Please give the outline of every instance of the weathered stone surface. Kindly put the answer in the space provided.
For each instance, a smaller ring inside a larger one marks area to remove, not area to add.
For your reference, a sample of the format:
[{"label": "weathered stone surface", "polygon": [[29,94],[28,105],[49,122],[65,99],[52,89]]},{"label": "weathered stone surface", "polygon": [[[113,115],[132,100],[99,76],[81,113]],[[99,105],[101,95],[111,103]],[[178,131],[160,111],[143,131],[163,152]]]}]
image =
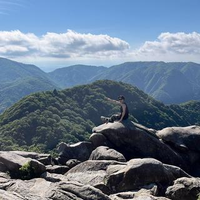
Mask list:
[{"label": "weathered stone surface", "polygon": [[122,192],[110,195],[109,197],[113,200],[121,200],[126,199],[130,200],[134,199],[138,197],[141,197],[143,199],[145,196],[148,199],[150,199],[150,197],[156,196],[158,192],[158,188],[156,184],[149,184],[151,185],[143,186],[143,188],[138,191],[134,191]]},{"label": "weathered stone surface", "polygon": [[14,171],[14,172],[18,171],[21,166],[25,164],[31,160],[31,158],[25,158],[14,153],[13,152],[1,151],[0,154],[0,162],[2,162],[6,167],[9,171]]},{"label": "weathered stone surface", "polygon": [[99,133],[93,133],[90,137],[89,139],[92,143],[94,147],[95,148],[99,146],[108,146],[109,145],[107,140],[103,134]]},{"label": "weathered stone surface", "polygon": [[10,175],[8,173],[0,172],[0,178],[10,179]]},{"label": "weathered stone surface", "polygon": [[182,127],[169,127],[161,130],[157,132],[158,137],[162,139],[164,141],[173,144],[173,145],[181,150],[185,150],[190,149],[188,150],[196,151],[200,152],[200,126],[198,126],[192,125],[194,126]]},{"label": "weathered stone surface", "polygon": [[71,169],[65,174],[68,179],[72,181],[77,181],[83,184],[88,184],[100,189],[104,192],[107,193],[109,193],[109,191],[107,187],[105,186],[104,181],[106,175],[107,177],[107,175],[106,171],[109,165],[121,164],[122,166],[126,166],[123,163],[115,161],[97,160],[90,160],[83,162]]},{"label": "weathered stone surface", "polygon": [[123,193],[119,193],[112,195],[108,196],[112,199],[110,200],[170,200],[170,199],[163,197],[157,197],[147,193],[143,192],[144,193],[140,192],[138,193],[136,192],[121,192]]},{"label": "weathered stone surface", "polygon": [[12,152],[25,158],[29,158],[37,160],[43,164],[45,165],[49,165],[53,164],[52,158],[50,154],[44,154],[32,152],[20,151],[9,151]]},{"label": "weathered stone surface", "polygon": [[40,176],[42,173],[46,171],[46,169],[44,165],[38,161],[30,158],[25,158],[21,156],[16,154],[13,152],[1,151],[0,154],[0,160],[6,167],[6,168],[10,173],[13,177],[18,177],[20,176],[19,171],[20,168],[24,165],[28,163],[30,164],[30,167],[34,169],[34,173],[36,177]]},{"label": "weathered stone surface", "polygon": [[5,164],[1,162],[0,163],[0,172],[6,172],[8,170]]},{"label": "weathered stone surface", "polygon": [[[53,183],[40,178],[36,178],[38,179],[33,179],[28,181],[16,180],[10,180],[6,185],[6,187],[1,184],[0,185],[0,189],[4,188],[4,190],[9,192],[9,194],[13,194],[15,193],[19,198],[29,200],[88,200],[110,200],[110,198],[99,190],[93,187],[88,185],[84,185],[76,182],[63,182]],[[1,192],[2,196],[0,196],[1,197],[6,194],[2,190]],[[12,199],[7,199],[10,200]]]},{"label": "weathered stone surface", "polygon": [[65,175],[52,173],[46,172],[44,172],[40,177],[45,179],[47,181],[54,182],[58,182],[62,181],[66,182],[69,181],[67,177]]},{"label": "weathered stone surface", "polygon": [[186,127],[169,127],[164,129],[157,132],[157,135],[167,144],[181,155],[187,164],[188,168],[188,172],[194,176],[200,176],[200,170],[199,172],[200,164],[200,126],[190,126]]},{"label": "weathered stone surface", "polygon": [[34,171],[35,177],[39,177],[40,175],[46,171],[46,169],[45,165],[44,165],[38,161],[33,159],[32,159],[28,162],[30,163],[30,167],[34,169]]},{"label": "weathered stone surface", "polygon": [[79,160],[75,159],[71,159],[66,162],[66,166],[70,169],[81,163]]},{"label": "weathered stone surface", "polygon": [[13,192],[2,190],[0,188],[0,199],[3,200],[26,200],[28,199],[24,197],[15,192]]},{"label": "weathered stone surface", "polygon": [[89,142],[83,141],[85,142],[81,142],[71,145],[67,145],[69,144],[63,143],[63,142],[59,144],[58,151],[61,159],[58,161],[62,163],[60,164],[64,164],[70,159],[76,159],[82,161],[84,161],[88,159],[93,149],[93,146],[91,142]]},{"label": "weathered stone surface", "polygon": [[190,178],[182,177],[184,178],[180,178],[174,181],[174,185],[167,188],[166,195],[168,197],[173,200],[197,200],[197,196],[200,192],[200,178]]},{"label": "weathered stone surface", "polygon": [[168,165],[166,165],[157,160],[150,158],[146,158],[142,159],[133,159],[128,162],[127,162],[126,166],[120,164],[118,165],[110,165],[107,170],[108,177],[107,175],[105,182],[108,187],[113,193],[117,192],[133,190],[149,184],[154,183],[161,185],[165,187],[169,185],[176,179],[183,176],[187,177],[191,177],[188,174],[179,168],[174,166]]},{"label": "weathered stone surface", "polygon": [[168,163],[169,164],[178,166],[184,169],[187,168],[184,161],[180,155],[176,152],[172,150],[169,146],[165,144],[161,141],[158,138],[153,132],[146,128],[141,128],[132,124],[131,126],[130,121],[128,124],[124,124],[117,122],[111,123],[103,124],[93,129],[93,132],[103,134],[107,139],[113,145],[112,148],[123,154],[127,160],[138,157],[142,158],[149,157],[155,158],[159,160],[164,163]]},{"label": "weathered stone surface", "polygon": [[97,147],[91,154],[89,159],[92,160],[114,160],[122,162],[126,162],[126,160],[124,156],[120,153],[113,149],[108,148],[110,147],[103,146],[99,146],[101,147]]},{"label": "weathered stone surface", "polygon": [[69,169],[69,167],[67,166],[61,166],[57,165],[51,166],[53,165],[50,165],[46,166],[46,168],[47,172],[61,174],[65,174]]}]

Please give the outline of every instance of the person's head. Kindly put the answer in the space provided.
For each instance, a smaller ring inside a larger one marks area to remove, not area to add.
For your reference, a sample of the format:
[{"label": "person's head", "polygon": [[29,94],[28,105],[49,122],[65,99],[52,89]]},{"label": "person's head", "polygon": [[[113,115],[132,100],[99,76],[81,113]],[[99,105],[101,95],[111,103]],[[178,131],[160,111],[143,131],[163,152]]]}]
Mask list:
[{"label": "person's head", "polygon": [[121,94],[118,98],[118,99],[120,102],[124,102],[125,101],[125,97],[122,95]]}]

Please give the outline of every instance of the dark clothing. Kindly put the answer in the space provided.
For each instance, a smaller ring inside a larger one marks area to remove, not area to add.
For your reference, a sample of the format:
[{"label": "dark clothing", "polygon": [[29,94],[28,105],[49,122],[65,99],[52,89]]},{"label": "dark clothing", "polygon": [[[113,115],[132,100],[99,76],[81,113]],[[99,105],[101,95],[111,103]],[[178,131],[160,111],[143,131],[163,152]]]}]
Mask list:
[{"label": "dark clothing", "polygon": [[[108,119],[109,122],[112,122],[120,120],[123,112],[123,109],[121,105],[120,109],[120,113],[119,114],[115,114],[113,115],[109,118]],[[124,103],[126,106],[125,114],[122,120],[124,120],[128,119],[129,115],[129,112],[128,107],[126,103]]]},{"label": "dark clothing", "polygon": [[[128,107],[126,103],[122,103],[125,104],[126,107],[125,114],[122,120],[124,120],[128,119],[129,113]],[[123,111],[122,105],[120,108],[120,114],[121,112],[120,117],[121,118]]]}]

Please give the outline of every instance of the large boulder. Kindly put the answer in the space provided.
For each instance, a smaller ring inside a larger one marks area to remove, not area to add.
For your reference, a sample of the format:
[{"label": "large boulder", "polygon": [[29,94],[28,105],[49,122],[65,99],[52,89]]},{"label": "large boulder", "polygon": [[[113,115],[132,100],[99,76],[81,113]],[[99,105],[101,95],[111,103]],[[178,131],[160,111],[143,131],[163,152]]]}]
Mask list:
[{"label": "large boulder", "polygon": [[75,166],[75,167],[71,169],[65,174],[68,180],[75,181],[77,181],[83,184],[88,184],[100,189],[104,192],[107,193],[109,193],[108,188],[105,186],[104,181],[105,177],[108,175],[106,171],[109,165],[113,165],[120,164],[125,166],[125,163],[119,162],[112,160],[89,160]]},{"label": "large boulder", "polygon": [[167,188],[166,195],[168,197],[173,200],[197,200],[198,196],[200,193],[200,179],[198,178],[190,178],[182,177],[184,178],[180,178],[174,181],[174,185]]},{"label": "large boulder", "polygon": [[126,123],[113,122],[115,123],[111,123],[103,124],[93,129],[93,132],[100,133],[105,136],[108,142],[112,144],[111,148],[112,148],[123,154],[127,160],[134,158],[140,158],[151,157],[159,160],[164,163],[168,163],[169,164],[178,166],[184,169],[188,169],[183,159],[178,153],[174,151],[167,145],[161,141],[159,139],[152,130],[145,128],[146,127],[136,125],[130,122]]},{"label": "large boulder", "polygon": [[15,177],[19,178],[27,173],[29,173],[29,170],[33,170],[32,172],[36,178],[37,177],[40,176],[42,173],[46,171],[46,167],[43,164],[36,160],[29,158],[25,158],[13,152],[5,151],[1,151],[0,154],[0,162],[3,163],[7,170],[8,171],[9,171],[12,177],[17,178]]},{"label": "large boulder", "polygon": [[167,144],[177,152],[178,152],[181,157],[186,161],[188,166],[189,166],[189,173],[193,175],[194,176],[200,176],[200,170],[199,172],[200,164],[200,126],[189,126],[187,127],[169,127],[164,129],[157,132],[157,136],[160,138]]},{"label": "large boulder", "polygon": [[110,198],[99,190],[91,186],[82,184],[77,182],[57,182],[55,183],[47,181],[46,180],[41,178],[36,178],[38,179],[33,179],[28,181],[16,180],[10,180],[6,183],[2,184],[0,182],[0,199],[4,199],[5,195],[10,195],[10,198],[7,198],[7,200],[15,199],[15,198],[12,199],[13,195],[17,195],[16,196],[16,200],[72,200],[88,200],[86,199],[95,200],[110,200]]},{"label": "large boulder", "polygon": [[94,147],[95,148],[99,146],[110,146],[110,145],[107,140],[105,136],[103,134],[99,133],[93,133],[90,137],[89,139],[92,143]]},{"label": "large boulder", "polygon": [[82,161],[88,160],[90,155],[93,150],[93,146],[91,142],[82,141],[84,142],[79,142],[75,144],[69,145],[63,142],[59,144],[58,148],[59,156],[58,162],[61,164],[66,164],[67,161],[71,159],[76,159]]},{"label": "large boulder", "polygon": [[53,164],[52,157],[50,154],[45,154],[33,152],[19,151],[9,151],[12,152],[25,158],[29,158],[37,160],[43,164],[45,165],[49,165]]},{"label": "large boulder", "polygon": [[159,161],[152,158],[146,158],[142,159],[133,159],[129,161],[128,161],[126,165],[118,164],[108,166],[106,173],[108,174],[105,181],[107,187],[114,193],[123,191],[136,190],[141,187],[146,185],[155,183],[161,186],[161,190],[172,184],[173,181],[180,177],[191,177],[188,174],[178,167],[164,164]]},{"label": "large boulder", "polygon": [[114,160],[122,162],[126,162],[126,160],[124,156],[120,153],[113,149],[108,148],[110,147],[103,146],[99,146],[101,147],[97,147],[91,154],[89,159],[92,160]]},{"label": "large boulder", "polygon": [[12,172],[17,172],[19,169],[21,167],[32,159],[28,158],[25,158],[16,154],[12,152],[6,151],[0,151],[0,162],[4,164],[3,165],[7,168],[6,169]]},{"label": "large boulder", "polygon": [[164,141],[172,145],[173,145],[181,150],[188,150],[196,151],[200,152],[200,126],[198,126],[192,125],[194,126],[182,127],[171,127],[165,128],[157,132],[157,136],[163,140]]}]

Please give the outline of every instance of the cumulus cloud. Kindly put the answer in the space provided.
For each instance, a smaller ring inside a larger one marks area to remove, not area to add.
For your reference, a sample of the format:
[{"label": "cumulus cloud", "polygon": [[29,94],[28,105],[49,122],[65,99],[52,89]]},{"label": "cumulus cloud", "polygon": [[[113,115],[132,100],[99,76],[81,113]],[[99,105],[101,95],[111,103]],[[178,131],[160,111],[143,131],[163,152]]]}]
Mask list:
[{"label": "cumulus cloud", "polygon": [[159,36],[157,41],[146,41],[143,46],[141,46],[137,52],[139,54],[154,54],[159,55],[163,54],[192,55],[199,55],[200,53],[200,34],[195,32],[187,34],[182,32],[175,33],[171,33],[167,32],[165,33],[161,33]]},{"label": "cumulus cloud", "polygon": [[70,30],[65,33],[47,33],[43,36],[39,37],[32,33],[23,33],[18,30],[14,31],[0,31],[0,55],[3,56],[17,57],[22,56],[28,56],[56,58],[70,58],[93,57],[101,58],[101,57],[117,55],[129,49],[129,45],[127,42],[117,38],[106,35],[83,34]]},{"label": "cumulus cloud", "polygon": [[65,62],[66,60],[71,63],[83,62],[107,64],[117,63],[129,61],[150,61],[154,60],[171,61],[189,61],[200,62],[200,34],[196,32],[189,33],[187,34],[183,32],[173,33],[166,32],[159,35],[156,41],[147,41],[137,49],[131,49],[129,44],[125,41],[108,35],[83,34],[70,30],[64,33],[55,33],[49,32],[41,36],[37,36],[33,33],[23,33],[18,30],[15,31],[0,31],[0,56],[17,59],[15,60],[34,63],[39,61],[44,63],[53,61],[57,62],[61,61]]}]

